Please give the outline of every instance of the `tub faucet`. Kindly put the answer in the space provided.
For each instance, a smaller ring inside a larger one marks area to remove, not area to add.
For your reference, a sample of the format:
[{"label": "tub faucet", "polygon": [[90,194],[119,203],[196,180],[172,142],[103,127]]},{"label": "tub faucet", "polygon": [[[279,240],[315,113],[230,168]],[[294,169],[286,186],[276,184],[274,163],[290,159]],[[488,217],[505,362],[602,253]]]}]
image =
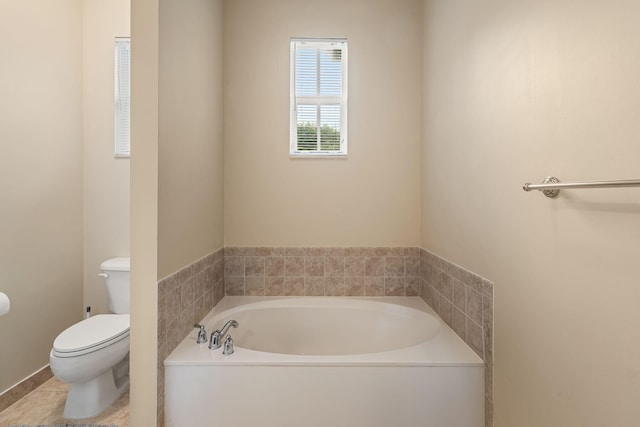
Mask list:
[{"label": "tub faucet", "polygon": [[230,334],[224,344],[223,353],[223,355],[230,355],[234,353],[233,339],[232,338]]},{"label": "tub faucet", "polygon": [[209,345],[209,348],[213,350],[221,347],[221,342],[224,338],[228,331],[232,327],[237,328],[240,324],[234,320],[230,320],[223,326],[222,330],[217,330],[212,333]]},{"label": "tub faucet", "polygon": [[205,327],[205,325],[196,323],[195,325],[194,323],[194,328],[199,328],[198,337],[196,342],[199,344],[208,342],[207,341]]}]

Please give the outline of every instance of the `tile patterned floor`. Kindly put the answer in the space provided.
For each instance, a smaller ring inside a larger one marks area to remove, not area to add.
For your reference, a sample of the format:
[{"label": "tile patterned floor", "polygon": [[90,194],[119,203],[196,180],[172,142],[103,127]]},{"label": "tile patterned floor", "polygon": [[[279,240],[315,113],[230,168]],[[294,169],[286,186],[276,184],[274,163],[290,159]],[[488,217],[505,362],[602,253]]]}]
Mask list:
[{"label": "tile patterned floor", "polygon": [[114,425],[118,427],[129,427],[129,391],[125,392],[114,404],[96,417],[80,420],[67,420],[62,416],[69,386],[54,377],[49,380],[5,410],[0,413],[0,427],[5,427],[17,424],[35,425],[42,424],[70,424],[95,424]]}]

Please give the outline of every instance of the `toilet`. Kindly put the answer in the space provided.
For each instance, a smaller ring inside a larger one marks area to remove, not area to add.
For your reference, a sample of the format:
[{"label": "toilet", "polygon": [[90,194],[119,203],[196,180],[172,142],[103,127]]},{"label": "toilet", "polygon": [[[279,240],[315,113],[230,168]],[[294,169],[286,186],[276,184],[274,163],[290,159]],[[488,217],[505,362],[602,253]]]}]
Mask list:
[{"label": "toilet", "polygon": [[130,259],[126,257],[108,259],[102,263],[100,276],[104,279],[107,291],[109,309],[113,314],[94,315],[71,326],[58,335],[54,341],[50,356],[50,366],[53,373],[58,379],[70,385],[63,416],[68,419],[79,419],[92,417],[105,410],[129,387],[129,328],[130,324],[129,307],[130,273]]}]

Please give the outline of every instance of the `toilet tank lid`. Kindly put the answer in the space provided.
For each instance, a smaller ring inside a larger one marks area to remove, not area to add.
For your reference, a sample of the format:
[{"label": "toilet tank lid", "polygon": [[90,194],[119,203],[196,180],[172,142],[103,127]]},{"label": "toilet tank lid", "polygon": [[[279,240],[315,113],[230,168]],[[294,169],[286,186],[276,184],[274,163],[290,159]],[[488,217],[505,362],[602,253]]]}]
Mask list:
[{"label": "toilet tank lid", "polygon": [[130,257],[117,257],[110,259],[106,260],[101,264],[100,269],[103,271],[130,271]]}]

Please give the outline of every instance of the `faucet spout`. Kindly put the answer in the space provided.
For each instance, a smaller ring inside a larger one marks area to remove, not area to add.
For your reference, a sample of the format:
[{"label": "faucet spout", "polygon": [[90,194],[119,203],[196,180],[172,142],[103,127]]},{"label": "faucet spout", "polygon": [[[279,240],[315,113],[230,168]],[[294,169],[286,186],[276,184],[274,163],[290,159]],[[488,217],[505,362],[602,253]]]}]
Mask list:
[{"label": "faucet spout", "polygon": [[213,350],[218,348],[221,346],[221,342],[224,338],[228,331],[232,327],[236,328],[240,325],[237,321],[233,320],[229,320],[225,324],[221,330],[217,330],[212,333],[209,345],[209,348]]},{"label": "faucet spout", "polygon": [[239,324],[237,321],[233,320],[229,320],[223,327],[220,332],[220,337],[223,338],[227,333],[231,326],[232,327],[236,328],[240,325]]}]

